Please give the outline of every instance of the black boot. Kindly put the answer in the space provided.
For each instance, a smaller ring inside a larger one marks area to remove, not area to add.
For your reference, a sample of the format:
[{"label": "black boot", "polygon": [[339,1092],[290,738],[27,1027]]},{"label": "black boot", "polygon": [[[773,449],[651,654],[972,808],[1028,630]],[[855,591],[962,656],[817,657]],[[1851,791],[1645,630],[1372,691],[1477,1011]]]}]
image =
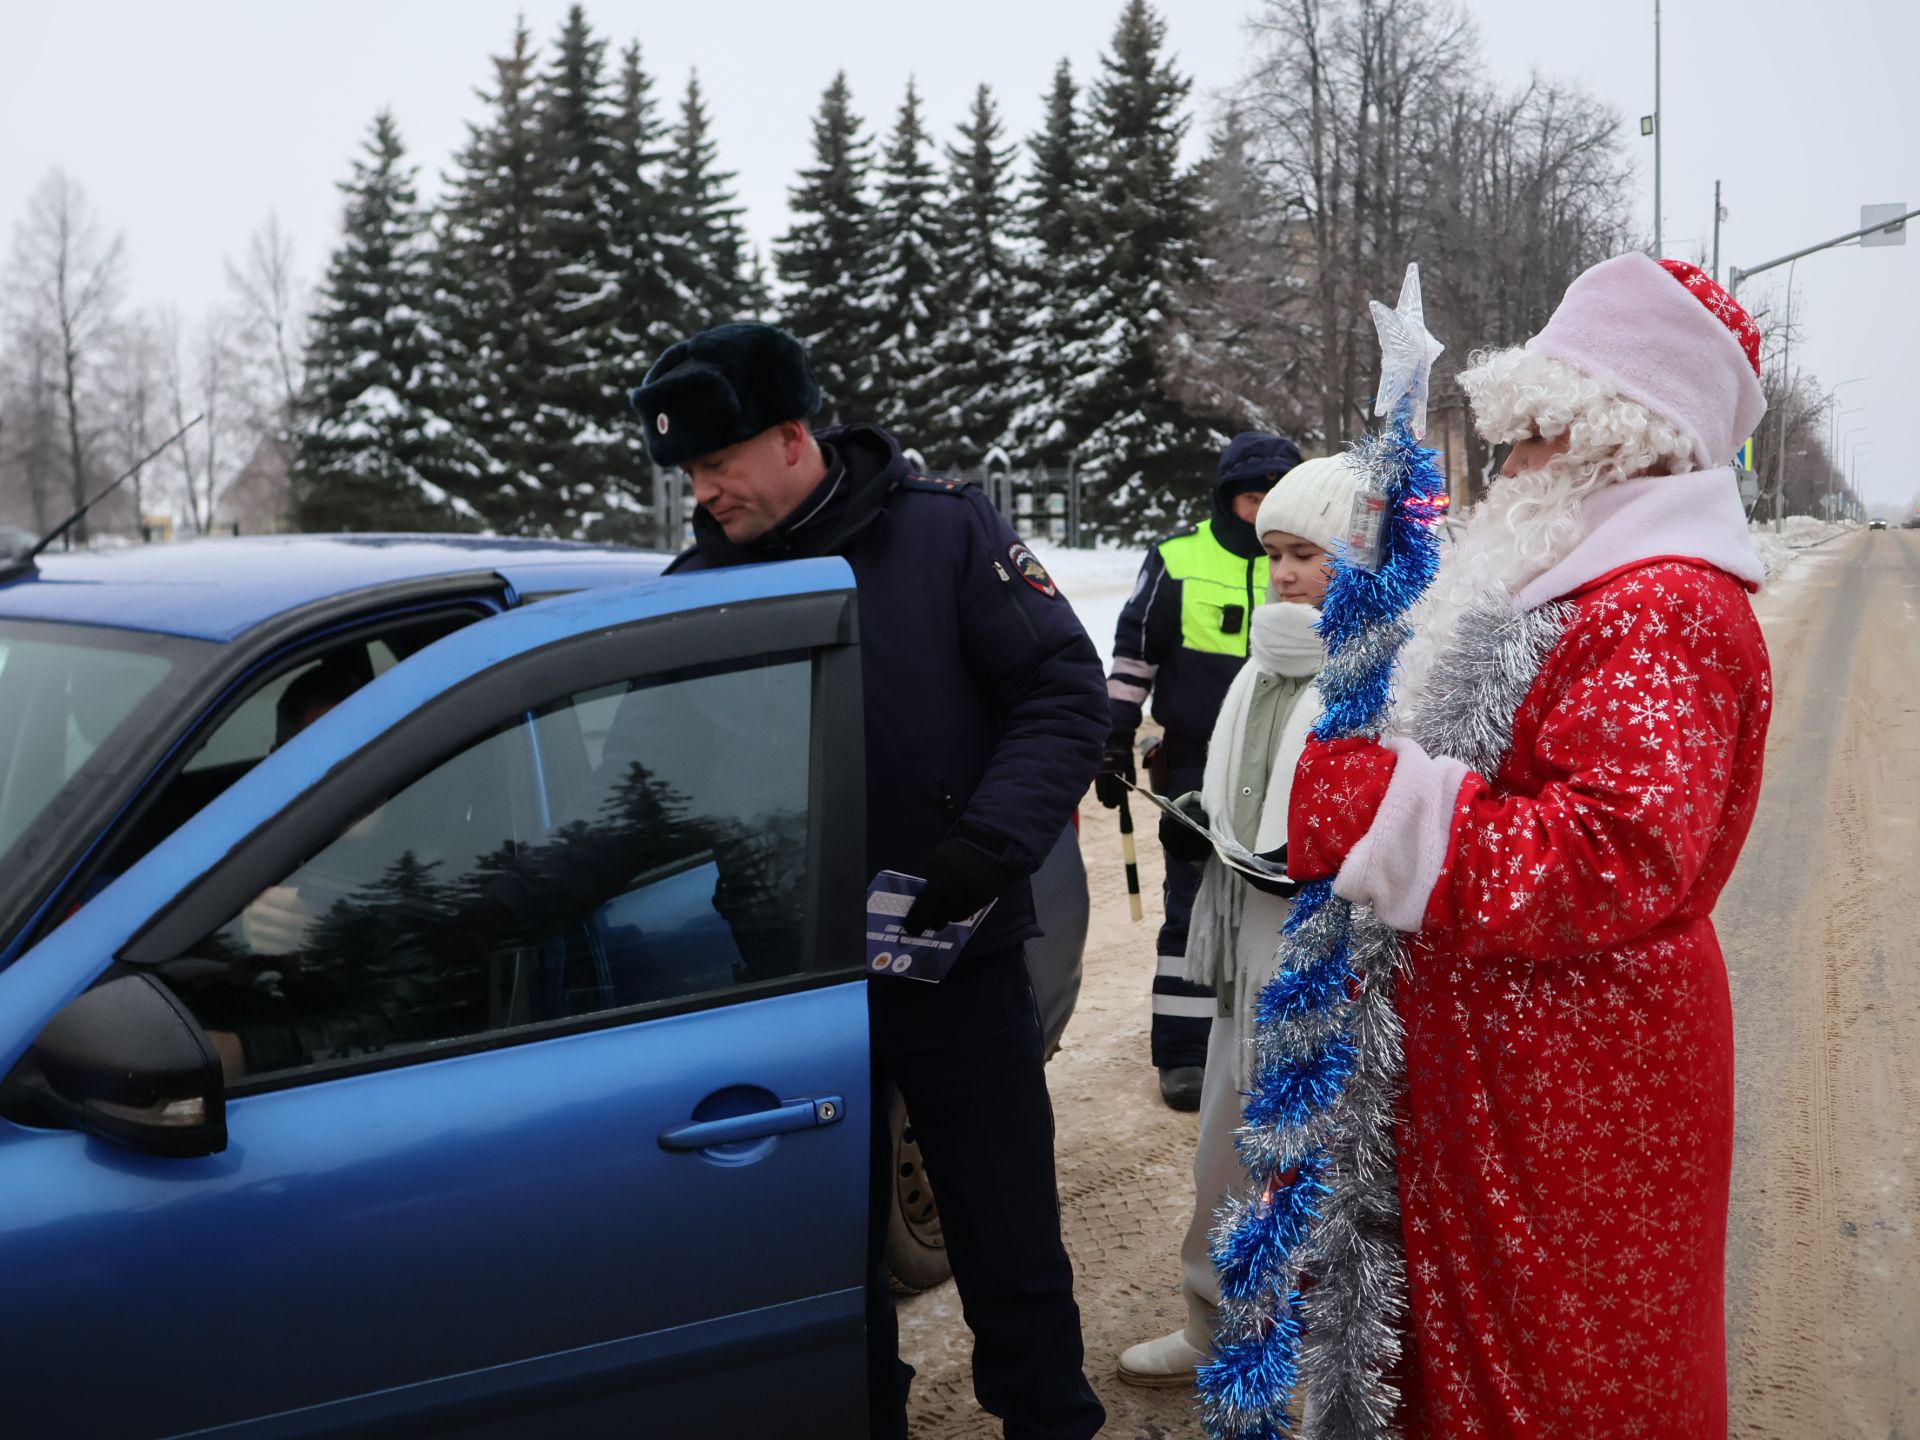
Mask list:
[{"label": "black boot", "polygon": [[1200,1105],[1204,1073],[1201,1066],[1171,1066],[1160,1069],[1160,1088],[1163,1099],[1168,1106],[1176,1111],[1189,1112],[1197,1111]]}]

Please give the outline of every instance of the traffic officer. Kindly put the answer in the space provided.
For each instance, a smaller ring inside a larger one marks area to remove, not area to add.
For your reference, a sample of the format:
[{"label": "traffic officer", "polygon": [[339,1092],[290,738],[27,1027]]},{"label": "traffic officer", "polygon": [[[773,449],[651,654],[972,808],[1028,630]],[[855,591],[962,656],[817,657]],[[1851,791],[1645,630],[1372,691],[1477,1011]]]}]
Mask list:
[{"label": "traffic officer", "polygon": [[[1134,746],[1147,697],[1164,734],[1146,760],[1156,793],[1174,797],[1199,788],[1208,739],[1230,684],[1248,656],[1249,617],[1266,598],[1265,556],[1252,522],[1263,497],[1302,458],[1294,442],[1282,435],[1247,431],[1235,437],[1221,454],[1209,520],[1163,540],[1150,550],[1118,623],[1108,686],[1112,725],[1095,791],[1107,808],[1117,807],[1125,791],[1119,779],[1136,780]],[[1152,988],[1151,1059],[1159,1071],[1162,1097],[1173,1109],[1198,1109],[1215,1001],[1212,990],[1185,979],[1184,955],[1190,912],[1202,873],[1201,866],[1176,861],[1165,850],[1164,919],[1157,938],[1157,966]]]},{"label": "traffic officer", "polygon": [[895,868],[927,881],[904,922],[915,931],[940,927],[996,902],[943,982],[873,978],[868,990],[874,1085],[867,1305],[871,1434],[903,1438],[912,1368],[898,1360],[896,1322],[884,1257],[892,1162],[888,1086],[903,1095],[939,1202],[948,1255],[974,1341],[975,1395],[1013,1437],[1089,1437],[1106,1416],[1084,1375],[1080,1323],[1061,1235],[1041,1031],[1021,944],[1038,933],[1028,878],[1059,839],[1096,769],[1109,723],[1097,652],[1046,570],[975,486],[918,475],[888,432],[866,424],[811,431],[821,398],[800,342],[769,325],[729,323],[670,346],[630,396],[655,463],[685,468],[697,503],[693,545],[668,571],[836,554],[851,564],[859,597],[867,762],[866,872]]}]

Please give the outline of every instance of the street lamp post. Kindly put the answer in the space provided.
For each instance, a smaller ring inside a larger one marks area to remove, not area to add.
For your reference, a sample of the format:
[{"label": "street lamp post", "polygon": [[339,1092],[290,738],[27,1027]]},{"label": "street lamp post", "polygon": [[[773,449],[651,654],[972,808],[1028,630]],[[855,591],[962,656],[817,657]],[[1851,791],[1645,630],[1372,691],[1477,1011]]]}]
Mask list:
[{"label": "street lamp post", "polygon": [[1748,278],[1783,264],[1790,264],[1800,258],[1854,240],[1898,230],[1906,221],[1920,216],[1920,208],[1899,216],[1879,219],[1861,228],[1749,268],[1729,267],[1727,287],[1730,293],[1737,295],[1740,285]]},{"label": "street lamp post", "polygon": [[1792,406],[1793,386],[1790,362],[1793,333],[1793,278],[1795,265],[1790,263],[1787,287],[1787,300],[1782,368],[1782,396],[1774,472],[1773,499],[1774,532],[1779,533],[1782,527],[1785,451],[1788,429],[1788,416]]},{"label": "street lamp post", "polygon": [[1655,0],[1655,90],[1654,131],[1655,159],[1654,176],[1655,192],[1654,197],[1655,259],[1664,258],[1662,235],[1662,163],[1661,72],[1661,39],[1660,0]]}]

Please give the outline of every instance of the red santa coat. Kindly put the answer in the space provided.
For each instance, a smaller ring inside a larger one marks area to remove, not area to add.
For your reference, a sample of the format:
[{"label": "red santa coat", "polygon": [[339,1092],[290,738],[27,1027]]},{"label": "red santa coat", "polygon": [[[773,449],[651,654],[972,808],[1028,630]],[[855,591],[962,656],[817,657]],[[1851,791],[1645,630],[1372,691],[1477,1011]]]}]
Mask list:
[{"label": "red santa coat", "polygon": [[1459,736],[1478,764],[1406,741],[1317,745],[1296,779],[1291,853],[1301,874],[1338,872],[1335,890],[1415,935],[1395,1002],[1405,1028],[1406,1090],[1396,1132],[1411,1334],[1401,1377],[1406,1436],[1720,1440],[1726,1432],[1723,1258],[1733,1127],[1733,1036],[1725,968],[1710,917],[1750,827],[1758,797],[1770,703],[1769,659],[1745,591],[1759,580],[1730,471],[1615,485],[1591,508],[1589,540],[1519,596],[1509,618],[1469,615],[1461,631],[1469,656],[1447,673],[1452,696],[1415,723],[1416,736]]}]

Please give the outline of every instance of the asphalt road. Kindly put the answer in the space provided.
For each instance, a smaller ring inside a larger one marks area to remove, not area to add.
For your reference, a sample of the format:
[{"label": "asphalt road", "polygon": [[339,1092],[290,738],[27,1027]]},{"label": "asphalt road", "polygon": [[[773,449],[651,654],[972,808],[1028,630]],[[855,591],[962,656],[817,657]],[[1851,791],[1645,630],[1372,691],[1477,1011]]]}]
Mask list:
[{"label": "asphalt road", "polygon": [[[1761,809],[1740,866],[1715,915],[1729,963],[1736,1017],[1738,1109],[1726,1287],[1733,1436],[1920,1438],[1915,1322],[1920,1318],[1920,1201],[1914,1188],[1916,1111],[1920,1111],[1920,673],[1920,532],[1859,533],[1806,553],[1783,586],[1757,602],[1774,660],[1776,704]],[[1111,1412],[1106,1434],[1119,1440],[1199,1440],[1189,1391],[1135,1391],[1113,1378],[1117,1351],[1180,1323],[1174,1256],[1191,1204],[1192,1120],[1161,1105],[1145,1044],[1159,870],[1154,846],[1142,845],[1148,921],[1129,924],[1112,817],[1088,801],[1083,839],[1095,902],[1084,995],[1050,1075],[1058,1121],[1061,1196],[1084,1321],[1089,1373]],[[987,1440],[1000,1430],[972,1401],[967,1335],[951,1285],[902,1304],[903,1350],[922,1372],[914,1390],[914,1433],[923,1440]]]},{"label": "asphalt road", "polygon": [[1863,532],[1805,555],[1792,594],[1768,627],[1777,702],[1756,829],[1715,915],[1730,971],[1736,1019],[1736,1153],[1726,1269],[1732,1435],[1743,1437],[1919,1437],[1920,1196],[1915,1189],[1916,1112],[1920,1110],[1920,768],[1920,532]]}]

